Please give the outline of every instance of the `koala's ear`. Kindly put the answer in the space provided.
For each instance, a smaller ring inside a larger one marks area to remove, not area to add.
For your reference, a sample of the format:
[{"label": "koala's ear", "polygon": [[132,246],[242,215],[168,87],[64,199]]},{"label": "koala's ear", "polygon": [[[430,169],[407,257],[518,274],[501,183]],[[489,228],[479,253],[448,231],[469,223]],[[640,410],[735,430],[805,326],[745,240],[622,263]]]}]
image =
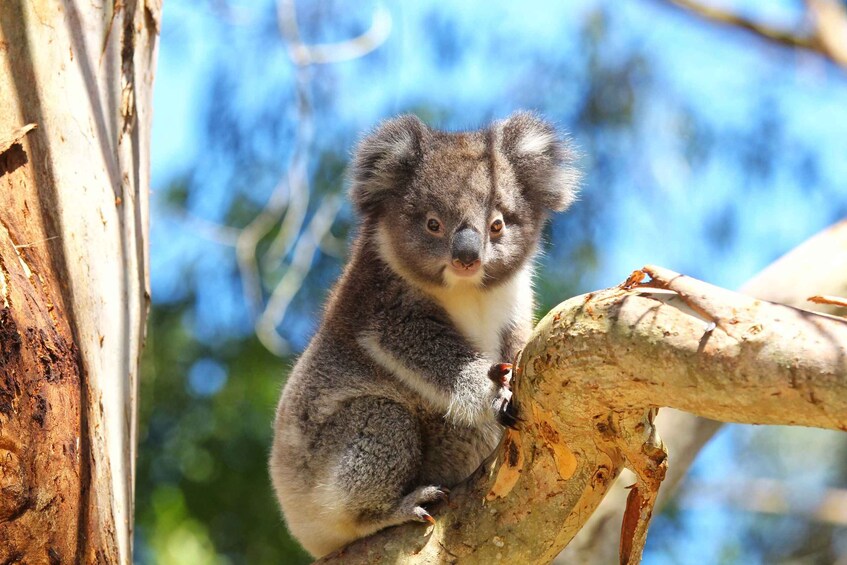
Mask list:
[{"label": "koala's ear", "polygon": [[350,195],[352,200],[361,214],[367,215],[376,211],[385,198],[410,178],[422,157],[424,144],[432,132],[415,115],[404,115],[384,122],[371,133],[361,140],[356,148],[350,173],[351,182]]},{"label": "koala's ear", "polygon": [[576,152],[568,141],[560,137],[553,126],[532,113],[526,112],[518,112],[499,124],[501,150],[511,164],[518,181],[522,186],[528,199],[552,211],[564,211],[576,198],[580,174],[573,164],[576,158]]}]

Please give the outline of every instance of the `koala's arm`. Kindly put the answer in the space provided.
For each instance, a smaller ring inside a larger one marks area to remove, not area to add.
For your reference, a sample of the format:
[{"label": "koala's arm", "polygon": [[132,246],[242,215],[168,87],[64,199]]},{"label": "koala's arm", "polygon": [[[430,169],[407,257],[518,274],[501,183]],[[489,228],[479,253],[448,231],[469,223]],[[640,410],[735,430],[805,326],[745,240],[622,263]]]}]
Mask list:
[{"label": "koala's arm", "polygon": [[490,379],[488,373],[493,361],[476,352],[440,312],[423,306],[392,319],[388,316],[382,317],[376,327],[362,335],[360,342],[373,359],[434,406],[444,410],[448,418],[458,423],[473,424],[494,415],[493,403],[504,390]]},{"label": "koala's arm", "polygon": [[502,335],[501,352],[501,357],[504,362],[513,363],[516,361],[516,357],[526,344],[532,331],[533,325],[531,317],[528,315],[526,319],[514,322]]}]

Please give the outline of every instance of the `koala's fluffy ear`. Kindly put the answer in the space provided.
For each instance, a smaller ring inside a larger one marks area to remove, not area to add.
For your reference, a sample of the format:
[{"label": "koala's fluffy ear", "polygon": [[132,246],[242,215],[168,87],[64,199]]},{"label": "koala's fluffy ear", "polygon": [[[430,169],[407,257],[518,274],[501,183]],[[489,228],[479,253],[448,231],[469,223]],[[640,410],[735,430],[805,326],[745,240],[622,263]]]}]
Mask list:
[{"label": "koala's fluffy ear", "polygon": [[564,211],[576,198],[580,174],[573,164],[576,158],[576,153],[570,143],[560,137],[553,126],[530,112],[518,112],[499,124],[501,149],[512,166],[518,181],[522,186],[528,199],[552,211]]},{"label": "koala's fluffy ear", "polygon": [[379,209],[380,205],[391,192],[409,180],[422,156],[422,148],[431,131],[415,115],[403,115],[384,122],[368,135],[360,141],[354,154],[353,165],[350,173],[351,181],[350,196],[360,213],[366,215],[373,213]]}]

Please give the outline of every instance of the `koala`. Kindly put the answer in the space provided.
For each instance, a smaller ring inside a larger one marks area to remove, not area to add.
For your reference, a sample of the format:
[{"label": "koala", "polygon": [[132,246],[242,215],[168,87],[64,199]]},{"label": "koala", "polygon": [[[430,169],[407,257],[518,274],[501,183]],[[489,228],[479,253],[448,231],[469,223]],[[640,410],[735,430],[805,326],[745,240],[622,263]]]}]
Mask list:
[{"label": "koala", "polygon": [[577,179],[572,148],[546,121],[523,111],[480,131],[452,133],[432,129],[410,114],[385,122],[358,144],[352,165],[350,196],[360,219],[349,262],[330,295],[320,327],[289,376],[277,408],[269,467],[274,488],[290,531],[313,556],[321,556],[386,527],[412,521],[435,523],[425,506],[446,497],[448,489],[468,477],[499,444],[504,424],[514,424],[516,415],[508,386],[510,363],[527,339],[533,323],[532,264],[548,214],[566,209],[575,198]]}]

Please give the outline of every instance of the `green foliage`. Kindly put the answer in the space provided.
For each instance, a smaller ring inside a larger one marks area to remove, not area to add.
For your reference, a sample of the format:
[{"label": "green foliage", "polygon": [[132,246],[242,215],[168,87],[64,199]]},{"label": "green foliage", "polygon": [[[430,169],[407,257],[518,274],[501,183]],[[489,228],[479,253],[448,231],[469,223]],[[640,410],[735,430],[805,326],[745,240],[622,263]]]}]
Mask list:
[{"label": "green foliage", "polygon": [[[137,530],[140,562],[185,564],[230,563],[307,563],[311,560],[286,533],[272,490],[266,467],[275,404],[291,361],[273,357],[252,336],[241,339],[233,338],[213,346],[197,342],[187,321],[190,302],[153,308],[150,334],[144,355],[140,404],[141,418],[138,469]],[[191,371],[199,359],[213,359],[225,372],[225,380],[210,384],[221,388],[209,388],[210,375]]]}]

